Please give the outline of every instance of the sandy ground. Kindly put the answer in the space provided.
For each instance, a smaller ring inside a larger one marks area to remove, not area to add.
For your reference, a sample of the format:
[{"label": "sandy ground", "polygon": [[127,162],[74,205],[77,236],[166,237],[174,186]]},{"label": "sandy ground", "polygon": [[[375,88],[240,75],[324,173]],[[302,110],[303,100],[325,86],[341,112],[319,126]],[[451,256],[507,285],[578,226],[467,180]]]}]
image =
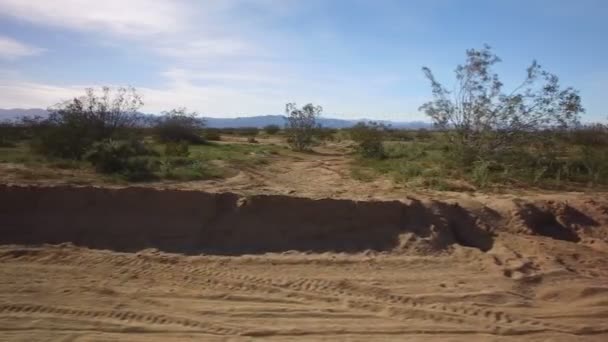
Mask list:
[{"label": "sandy ground", "polygon": [[[216,224],[222,230],[238,225],[232,233],[278,241],[287,240],[285,251],[251,255],[244,253],[187,255],[151,249],[128,253],[111,249],[76,247],[72,242],[87,241],[80,231],[60,245],[12,244],[7,234],[27,228],[24,217],[13,215],[22,204],[11,207],[6,199],[0,206],[0,229],[4,243],[0,248],[0,341],[181,341],[192,340],[215,341],[323,341],[608,341],[608,196],[604,193],[515,193],[505,194],[413,192],[382,178],[371,182],[359,182],[349,177],[348,159],[343,154],[320,151],[316,154],[289,156],[261,168],[242,170],[229,180],[150,185],[157,188],[234,192],[241,195],[276,194],[314,198],[350,198],[367,201],[402,200],[409,216],[416,211],[415,203],[425,203],[419,207],[427,211],[424,225],[398,232],[398,245],[380,251],[368,250],[346,253],[327,251],[309,252],[288,247],[304,245],[312,235],[276,236],[286,221],[294,229],[305,214],[292,218],[288,208],[278,222],[260,233],[246,230],[243,220],[250,219],[262,225],[269,217],[246,212],[263,206],[263,199],[238,216]],[[466,242],[467,224],[493,236],[488,249]],[[436,198],[449,203],[452,211],[437,211]],[[452,208],[465,208],[467,220],[463,221]],[[36,223],[61,219],[46,213]],[[72,203],[65,209],[77,212],[84,209]],[[348,217],[341,217],[341,229],[348,229]],[[370,240],[379,233],[378,227],[370,227]],[[367,202],[357,204],[343,203],[339,206],[365,207]],[[324,213],[328,221],[341,208]],[[161,209],[150,208],[150,216],[160,215]],[[349,231],[340,230],[346,245]],[[314,210],[318,203],[301,202]],[[177,201],[174,197],[167,197],[166,203]],[[361,230],[351,236],[360,238]]]},{"label": "sandy ground", "polygon": [[[195,256],[189,257],[150,250],[133,254],[91,250],[68,246],[33,248],[4,246],[0,250],[0,340],[30,341],[39,340],[84,341],[126,340],[130,341],[217,340],[343,340],[492,341],[515,340],[538,341],[605,341],[608,337],[608,271],[605,266],[606,254],[599,255],[584,247],[569,243],[557,243],[551,239],[510,236],[488,253],[462,247],[446,255],[420,256],[317,254],[290,253],[234,257]],[[522,245],[535,252],[525,258],[515,248]]]}]

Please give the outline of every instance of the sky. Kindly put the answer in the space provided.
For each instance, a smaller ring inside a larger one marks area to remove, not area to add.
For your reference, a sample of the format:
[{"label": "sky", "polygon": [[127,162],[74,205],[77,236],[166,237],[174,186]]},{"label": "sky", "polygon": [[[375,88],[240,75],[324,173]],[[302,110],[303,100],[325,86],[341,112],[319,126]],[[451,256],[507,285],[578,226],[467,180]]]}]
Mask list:
[{"label": "sky", "polygon": [[79,95],[88,87],[132,85],[144,96],[144,112],[156,113],[181,106],[210,117],[232,117],[282,113],[286,102],[323,105],[325,116],[349,119],[365,118],[401,121],[427,120],[418,107],[431,98],[430,87],[421,70],[424,65],[431,68],[438,79],[452,88],[456,64],[464,62],[466,49],[490,45],[503,62],[496,68],[508,88],[524,78],[526,68],[535,58],[547,70],[558,75],[563,86],[579,88],[586,111],[583,121],[607,121],[608,110],[608,0],[410,0],[4,0],[0,0],[0,108],[44,108]]}]

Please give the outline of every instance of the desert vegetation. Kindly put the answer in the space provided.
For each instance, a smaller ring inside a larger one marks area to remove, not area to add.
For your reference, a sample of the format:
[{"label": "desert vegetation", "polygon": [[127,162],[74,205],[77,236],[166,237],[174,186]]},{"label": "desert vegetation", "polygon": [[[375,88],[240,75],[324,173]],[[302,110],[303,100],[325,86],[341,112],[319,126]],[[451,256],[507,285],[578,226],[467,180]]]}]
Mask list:
[{"label": "desert vegetation", "polygon": [[35,164],[58,169],[93,170],[102,177],[127,182],[158,180],[190,181],[230,176],[246,167],[270,164],[281,152],[298,160],[297,154],[323,148],[350,161],[350,175],[356,180],[368,182],[385,176],[406,187],[461,191],[535,187],[549,189],[581,189],[608,185],[608,128],[601,124],[580,124],[584,111],[579,93],[571,87],[562,87],[557,76],[546,71],[535,61],[525,70],[522,82],[513,89],[507,89],[493,69],[502,60],[488,47],[466,51],[466,61],[455,69],[455,86],[445,87],[426,66],[422,71],[430,82],[432,99],[420,107],[434,125],[428,129],[397,129],[380,122],[365,121],[344,129],[322,127],[318,122],[324,108],[311,103],[299,108],[294,102],[285,106],[285,126],[273,124],[260,127],[208,128],[201,116],[184,108],[171,109],[155,117],[142,115],[143,97],[133,88],[116,88],[86,89],[84,95],[50,107],[48,117],[28,117],[0,124],[0,162],[26,165],[30,179],[37,176]]},{"label": "desert vegetation", "polygon": [[317,120],[323,110],[322,107],[311,104],[308,104],[299,109],[295,103],[288,103],[285,110],[287,118],[286,129],[288,138],[288,142],[293,149],[297,151],[304,151],[310,149],[313,144],[313,139],[315,132],[319,127]]},{"label": "desert vegetation", "polygon": [[[235,168],[258,163],[277,148],[271,146],[255,147],[244,144],[221,145],[210,141],[220,139],[220,131],[205,128],[204,121],[195,113],[183,108],[170,110],[155,118],[145,117],[138,112],[143,103],[143,99],[134,88],[116,88],[103,87],[100,91],[85,89],[85,95],[49,108],[49,117],[26,117],[16,121],[4,122],[0,127],[0,161],[4,163],[17,163],[26,165],[29,170],[25,173],[29,178],[48,177],[53,172],[37,170],[40,165],[52,169],[94,170],[106,180],[134,182],[162,180],[187,181],[223,177]],[[257,128],[239,130],[239,134],[249,137],[257,135]]]},{"label": "desert vegetation", "polygon": [[456,68],[456,84],[451,92],[437,80],[429,68],[423,67],[423,73],[430,80],[433,99],[419,108],[433,121],[435,132],[421,131],[411,134],[388,132],[384,134],[374,125],[359,124],[351,130],[354,140],[359,141],[359,149],[364,159],[361,163],[384,173],[391,173],[402,182],[444,189],[459,189],[470,185],[483,188],[491,186],[532,186],[560,188],[568,184],[604,185],[608,177],[608,147],[605,143],[607,127],[600,125],[584,126],[580,125],[580,114],[585,113],[578,92],[570,87],[564,88],[560,86],[558,77],[546,71],[535,61],[527,68],[524,80],[515,89],[505,92],[503,83],[492,68],[501,59],[487,46],[480,50],[471,49],[466,52],[466,62]]}]

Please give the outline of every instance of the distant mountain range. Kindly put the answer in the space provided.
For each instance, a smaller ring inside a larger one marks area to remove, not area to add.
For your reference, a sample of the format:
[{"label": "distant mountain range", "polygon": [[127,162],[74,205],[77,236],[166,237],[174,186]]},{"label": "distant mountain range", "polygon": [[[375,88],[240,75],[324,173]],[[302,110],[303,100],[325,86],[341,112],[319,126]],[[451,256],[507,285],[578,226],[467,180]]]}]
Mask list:
[{"label": "distant mountain range", "polygon": [[6,120],[10,120],[26,116],[34,117],[35,116],[40,116],[44,117],[48,114],[47,110],[38,108],[26,109],[20,109],[16,108],[14,109],[0,109],[0,121]]},{"label": "distant mountain range", "polygon": [[[268,125],[277,125],[282,127],[285,123],[286,117],[282,115],[262,115],[260,116],[240,117],[228,118],[203,117],[207,127],[216,128],[227,128],[256,127],[261,128]],[[351,120],[322,117],[318,120],[323,127],[332,128],[345,128],[350,127],[359,122],[376,121],[390,126],[394,128],[406,128],[410,129],[427,128],[431,127],[430,123],[419,121],[399,122],[380,120],[361,119],[359,120]],[[29,109],[17,109],[0,109],[0,121],[16,119],[25,116],[45,116],[49,113],[44,109],[37,108]],[[145,114],[151,118],[154,114]]]},{"label": "distant mountain range", "polygon": [[[232,127],[236,128],[241,127],[256,127],[261,128],[268,125],[273,125],[284,126],[286,119],[285,115],[263,115],[261,116],[242,117],[230,118],[219,118],[205,117],[204,119],[208,127],[219,128],[225,128]],[[351,120],[322,117],[318,119],[318,121],[322,127],[331,128],[344,128],[351,127],[359,122],[376,121],[397,128],[408,128],[412,129],[423,128],[428,128],[432,125],[428,123],[420,121],[402,122],[397,122],[381,120],[371,120],[367,119]]]}]

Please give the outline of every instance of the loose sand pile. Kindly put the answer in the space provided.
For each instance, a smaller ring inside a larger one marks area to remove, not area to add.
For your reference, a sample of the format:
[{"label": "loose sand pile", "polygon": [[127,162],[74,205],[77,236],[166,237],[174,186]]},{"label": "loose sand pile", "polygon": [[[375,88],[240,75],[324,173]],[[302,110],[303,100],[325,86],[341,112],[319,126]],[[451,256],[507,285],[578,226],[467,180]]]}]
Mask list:
[{"label": "loose sand pile", "polygon": [[607,341],[608,337],[608,202],[606,197],[563,194],[559,198],[495,196],[445,201],[423,197],[386,201],[302,198],[277,195],[244,196],[231,193],[125,188],[0,186],[0,340],[35,340],[43,338],[80,341],[99,340],[249,340],[256,337],[262,340],[496,340]]}]

